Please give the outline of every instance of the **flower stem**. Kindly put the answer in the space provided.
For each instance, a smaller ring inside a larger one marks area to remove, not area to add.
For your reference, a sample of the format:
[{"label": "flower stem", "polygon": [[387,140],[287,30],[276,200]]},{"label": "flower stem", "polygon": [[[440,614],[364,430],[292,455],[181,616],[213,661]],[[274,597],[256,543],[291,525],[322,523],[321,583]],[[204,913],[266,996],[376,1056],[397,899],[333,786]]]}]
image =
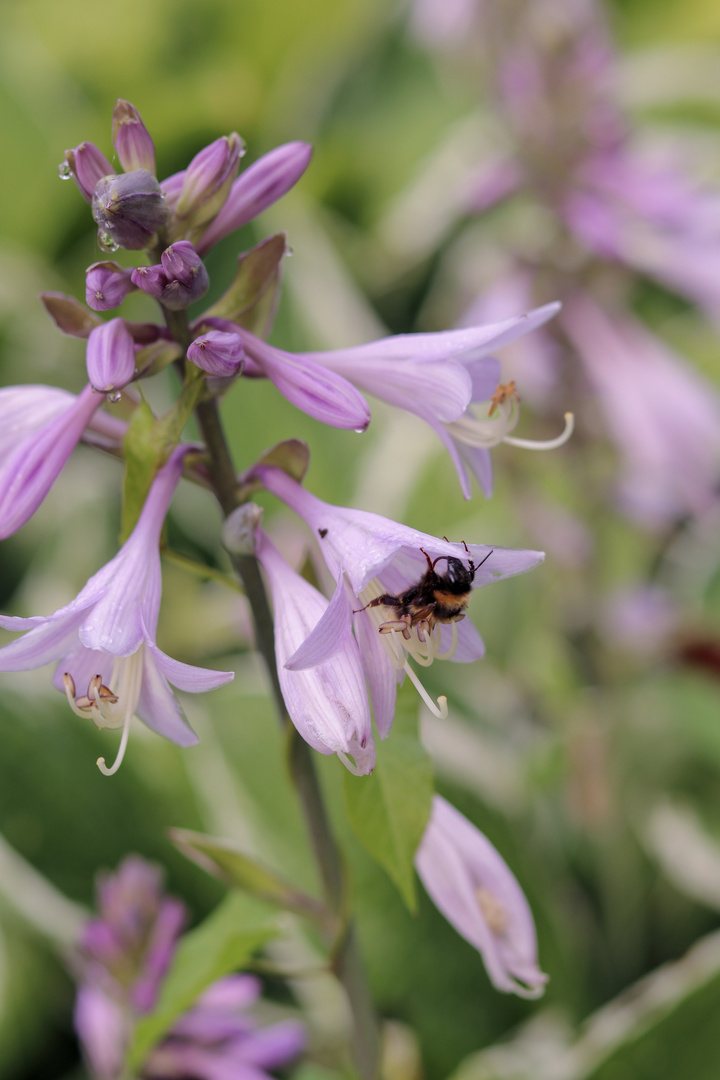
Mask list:
[{"label": "flower stem", "polygon": [[[341,916],[345,901],[344,877],[341,859],[330,825],[310,748],[296,733],[289,719],[277,676],[272,615],[257,560],[253,556],[235,555],[231,559],[240,578],[252,610],[256,631],[258,648],[265,661],[281,723],[291,735],[290,768],[319,870],[326,902],[330,909]],[[379,1042],[377,1021],[352,924],[348,924],[333,961],[334,970],[346,993],[353,1017],[353,1050],[360,1080],[376,1080],[379,1069]],[[198,403],[195,413],[208,452],[208,471],[211,484],[225,516],[229,515],[240,502],[235,471],[215,398]],[[176,340],[186,347],[191,337],[185,313],[165,311],[166,322]]]}]

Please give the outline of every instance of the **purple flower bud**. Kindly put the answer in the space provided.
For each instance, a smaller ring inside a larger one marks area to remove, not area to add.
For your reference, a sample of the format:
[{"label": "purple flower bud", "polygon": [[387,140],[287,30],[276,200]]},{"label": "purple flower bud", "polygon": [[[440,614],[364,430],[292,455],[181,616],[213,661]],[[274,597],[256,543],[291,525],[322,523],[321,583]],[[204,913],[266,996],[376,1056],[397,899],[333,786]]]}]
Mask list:
[{"label": "purple flower bud", "polygon": [[133,271],[131,277],[134,284],[171,310],[182,310],[205,294],[209,285],[209,279],[203,263],[191,243],[187,241],[178,241],[166,249],[161,256],[161,264],[148,267],[140,267]]},{"label": "purple flower bud", "polygon": [[239,161],[244,149],[244,142],[235,132],[229,136],[218,139],[198,153],[185,171],[181,190],[174,208],[175,215],[183,220],[185,225],[199,226],[212,219],[224,203],[233,180],[237,173]]},{"label": "purple flower bud", "polygon": [[187,358],[193,363],[211,375],[216,376],[231,376],[238,373],[244,361],[244,351],[241,338],[236,334],[212,330],[191,343],[187,351]]},{"label": "purple flower bud", "polygon": [[121,268],[117,263],[110,261],[103,261],[91,265],[86,272],[86,301],[89,307],[97,311],[105,311],[117,308],[127,295],[136,288],[132,281],[132,268]]},{"label": "purple flower bud", "polygon": [[73,177],[82,195],[88,203],[92,205],[94,190],[101,179],[114,173],[112,166],[98,148],[91,143],[87,142],[79,144],[74,150],[66,151],[65,160],[59,168],[61,178]]},{"label": "purple flower bud", "polygon": [[99,227],[101,242],[111,248],[115,245],[131,250],[139,250],[150,246],[153,235],[168,223],[169,212],[156,178],[146,169],[138,169],[116,176],[104,176],[97,185],[92,201],[93,216]]},{"label": "purple flower bud", "polygon": [[132,380],[135,374],[134,342],[122,319],[115,318],[91,331],[88,340],[86,357],[88,376],[95,391],[105,393],[120,390]]},{"label": "purple flower bud", "polygon": [[197,245],[198,250],[202,255],[217,242],[255,217],[283,196],[296,182],[308,166],[313,148],[305,142],[292,142],[279,147],[262,157],[245,171],[233,184],[226,202]]},{"label": "purple flower bud", "polygon": [[113,110],[112,141],[122,166],[126,172],[143,169],[155,174],[155,150],[153,141],[142,120],[141,116],[132,104],[122,99],[118,99]]}]

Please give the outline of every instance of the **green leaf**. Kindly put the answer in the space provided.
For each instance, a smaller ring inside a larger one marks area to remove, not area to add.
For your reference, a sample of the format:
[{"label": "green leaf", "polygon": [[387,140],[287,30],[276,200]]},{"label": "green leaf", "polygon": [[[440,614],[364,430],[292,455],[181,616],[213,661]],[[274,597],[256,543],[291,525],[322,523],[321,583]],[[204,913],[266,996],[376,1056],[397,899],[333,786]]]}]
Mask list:
[{"label": "green leaf", "polygon": [[274,918],[263,904],[239,893],[231,893],[201,925],[182,938],[172,966],[165,980],[156,1010],[138,1022],[128,1056],[127,1066],[130,1071],[138,1070],[152,1048],[166,1033],[178,1017],[188,1010],[204,990],[219,978],[245,965],[256,950],[278,933]]},{"label": "green leaf", "polygon": [[281,263],[286,251],[286,237],[283,232],[266,239],[239,257],[236,274],[229,288],[217,302],[206,312],[206,316],[231,320],[262,336],[261,330],[267,330],[268,319],[274,312],[277,288],[279,284]]},{"label": "green leaf", "polygon": [[324,906],[313,898],[298,890],[280,875],[260,861],[242,851],[234,842],[183,829],[170,829],[169,836],[180,851],[207,871],[229,884],[274,905],[314,919],[324,924],[330,916]]},{"label": "green leaf", "polygon": [[415,881],[413,858],[429,818],[433,791],[433,772],[430,758],[418,739],[416,731],[417,700],[413,694],[409,708],[407,692],[399,695],[395,726],[390,738],[379,744],[375,769],[369,777],[355,777],[346,772],[344,778],[344,792],[347,811],[352,828],[367,851],[385,870],[393,881],[410,911],[416,910]]}]

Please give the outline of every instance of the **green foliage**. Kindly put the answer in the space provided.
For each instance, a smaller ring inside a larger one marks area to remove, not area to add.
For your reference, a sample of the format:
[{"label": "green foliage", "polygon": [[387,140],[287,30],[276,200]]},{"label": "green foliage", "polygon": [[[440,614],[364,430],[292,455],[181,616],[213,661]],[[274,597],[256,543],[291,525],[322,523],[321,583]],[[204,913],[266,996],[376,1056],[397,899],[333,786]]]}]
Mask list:
[{"label": "green foliage", "polygon": [[154,1011],[138,1023],[128,1055],[128,1068],[138,1069],[151,1049],[165,1034],[180,1015],[192,1006],[204,989],[221,977],[246,965],[255,951],[279,932],[266,906],[243,895],[230,893],[218,908],[200,925],[182,939],[169,973],[163,985],[159,1001]]},{"label": "green foliage", "polygon": [[392,736],[377,746],[377,765],[369,777],[354,777],[349,773],[344,776],[344,796],[349,819],[356,835],[370,855],[383,867],[397,887],[410,911],[416,910],[415,879],[413,858],[429,818],[433,788],[433,771],[429,756],[419,741],[416,722],[417,702],[414,689],[407,684],[398,696],[398,703]]}]

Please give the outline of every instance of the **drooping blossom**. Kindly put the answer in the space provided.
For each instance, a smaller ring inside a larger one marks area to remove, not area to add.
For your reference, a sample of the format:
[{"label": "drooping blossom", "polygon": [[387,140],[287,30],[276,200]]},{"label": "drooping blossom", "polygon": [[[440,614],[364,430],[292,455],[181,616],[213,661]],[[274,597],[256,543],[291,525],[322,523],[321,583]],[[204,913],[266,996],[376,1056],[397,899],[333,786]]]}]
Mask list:
[{"label": "drooping blossom", "polygon": [[42,503],[87,428],[105,399],[89,385],[77,396],[53,387],[25,385],[0,389],[0,540],[10,536],[29,520]]},{"label": "drooping blossom", "polygon": [[97,763],[106,776],[116,771],[124,756],[132,717],[136,715],[151,729],[183,747],[198,742],[168,684],[193,694],[215,688],[233,679],[233,673],[208,670],[174,660],[159,649],[155,641],[161,596],[160,533],[170,501],[179,480],[187,447],[178,447],[155,477],[136,527],[117,555],[89,580],[74,600],[50,615],[27,618],[0,616],[0,625],[9,630],[26,631],[23,636],[0,649],[0,671],[29,670],[57,660],[54,685],[65,692],[72,710],[83,719],[91,718],[99,728],[123,729],[115,765],[108,768],[103,757]]},{"label": "drooping blossom", "polygon": [[[80,982],[75,1009],[75,1027],[93,1080],[120,1080],[136,1021],[154,1009],[165,977],[174,957],[187,914],[184,904],[164,892],[161,869],[137,856],[128,856],[115,873],[100,876],[97,888],[99,914],[85,925],[73,965]],[[140,1065],[138,1075],[141,1080],[213,1080],[239,1076],[265,1080],[265,1070],[283,1066],[303,1050],[305,1029],[292,1019],[259,1029],[248,1011],[260,995],[260,982],[252,976],[232,975],[214,982],[176,1022]]]},{"label": "drooping blossom", "polygon": [[523,892],[504,860],[486,837],[442,797],[434,795],[430,820],[415,856],[415,866],[426,890],[439,910],[463,937],[480,952],[491,981],[498,990],[532,998],[542,995],[547,978],[538,967],[536,934],[532,914]]},{"label": "drooping blossom", "polygon": [[335,506],[318,499],[278,467],[256,466],[251,473],[305,521],[316,538],[334,581],[345,573],[350,586],[354,628],[370,689],[376,726],[381,737],[386,737],[392,725],[397,684],[407,674],[435,715],[447,715],[444,697],[436,704],[425,691],[408,659],[427,667],[435,658],[469,662],[483,656],[484,648],[480,635],[468,618],[448,623],[418,622],[414,627],[387,627],[392,618],[384,606],[367,607],[370,601],[385,594],[396,596],[419,582],[428,569],[428,561],[456,559],[466,566],[475,565],[471,589],[530,570],[545,558],[542,552],[451,542],[415,530],[373,513]]},{"label": "drooping blossom", "polygon": [[263,530],[256,533],[256,555],[267,576],[274,609],[274,631],[278,678],[289,716],[300,734],[314,749],[324,754],[335,753],[352,772],[361,775],[371,772],[375,763],[371,716],[360,653],[352,632],[350,611],[341,574],[331,602],[287,564]]}]

